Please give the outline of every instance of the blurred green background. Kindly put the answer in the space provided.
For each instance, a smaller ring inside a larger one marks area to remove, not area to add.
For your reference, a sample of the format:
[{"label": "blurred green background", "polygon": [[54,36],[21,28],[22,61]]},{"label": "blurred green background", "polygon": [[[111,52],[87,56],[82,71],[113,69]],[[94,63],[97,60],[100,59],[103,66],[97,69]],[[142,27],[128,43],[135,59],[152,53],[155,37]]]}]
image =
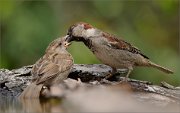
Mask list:
[{"label": "blurred green background", "polygon": [[[171,75],[165,74],[155,69],[149,68],[135,68],[130,77],[133,78],[150,81],[157,84],[159,84],[162,80],[174,85],[180,85],[180,75],[179,44],[179,0],[154,0],[140,1],[131,0],[133,1],[125,0],[107,0],[71,1],[66,0],[62,1],[53,0],[39,1],[10,0],[0,0],[0,6],[1,42],[1,57],[0,68],[6,68],[10,69],[17,68],[26,65],[34,64],[44,53],[45,50],[49,43],[57,37],[66,35],[67,30],[69,26],[77,22],[83,21],[91,24],[98,28],[110,33],[112,33],[120,37],[136,46],[153,61],[174,70],[175,74]],[[100,63],[92,53],[81,43],[73,43],[68,50],[73,55],[75,63],[83,63],[87,64]]]}]

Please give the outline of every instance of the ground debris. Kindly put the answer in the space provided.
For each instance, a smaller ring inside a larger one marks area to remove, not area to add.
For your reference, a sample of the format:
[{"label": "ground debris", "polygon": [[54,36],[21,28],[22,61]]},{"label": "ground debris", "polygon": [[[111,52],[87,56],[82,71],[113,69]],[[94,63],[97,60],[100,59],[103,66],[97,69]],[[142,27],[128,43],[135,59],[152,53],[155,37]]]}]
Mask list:
[{"label": "ground debris", "polygon": [[[152,112],[170,112],[179,111],[180,101],[180,88],[172,86],[168,84],[161,86],[154,85],[150,82],[131,79],[128,79],[127,84],[121,81],[125,78],[121,76],[126,73],[126,69],[121,69],[117,72],[115,76],[107,80],[103,78],[107,76],[112,69],[108,66],[100,64],[94,64],[90,65],[84,64],[74,64],[73,69],[68,78],[61,83],[57,85],[52,86],[48,91],[45,87],[42,93],[42,97],[50,100],[54,98],[59,99],[64,101],[61,104],[56,106],[56,108],[53,107],[46,110],[53,110],[61,108],[60,110],[70,112],[74,111],[79,112],[117,112],[119,111],[124,112],[128,112],[132,111],[141,112],[147,111]],[[28,66],[25,66],[21,68],[17,69],[10,70],[4,69],[0,69],[0,99],[3,104],[3,99],[8,98],[16,98],[30,82],[32,78],[30,73],[31,71],[32,65]],[[27,103],[33,103],[42,104],[42,101],[33,100],[24,100],[24,105],[23,106],[30,109],[38,112],[41,109],[39,108],[36,110],[36,107],[33,108],[35,109],[29,108],[33,106]],[[44,101],[43,104],[38,106],[44,106]],[[45,101],[46,105],[52,103],[46,103]],[[64,108],[61,107],[64,106]]]}]

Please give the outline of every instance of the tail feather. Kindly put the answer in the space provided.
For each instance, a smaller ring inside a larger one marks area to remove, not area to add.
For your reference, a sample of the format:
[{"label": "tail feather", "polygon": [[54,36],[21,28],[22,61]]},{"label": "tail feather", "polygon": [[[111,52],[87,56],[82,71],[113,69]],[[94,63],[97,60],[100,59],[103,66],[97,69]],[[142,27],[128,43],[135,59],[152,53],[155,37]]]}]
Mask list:
[{"label": "tail feather", "polygon": [[149,66],[159,69],[159,70],[164,72],[168,74],[172,74],[175,73],[171,70],[159,65],[154,63],[150,61],[149,62]]},{"label": "tail feather", "polygon": [[21,94],[19,97],[20,99],[31,98],[39,98],[40,97],[40,93],[43,86],[43,84],[35,85],[37,84],[33,83],[31,84],[25,88],[25,89]]}]

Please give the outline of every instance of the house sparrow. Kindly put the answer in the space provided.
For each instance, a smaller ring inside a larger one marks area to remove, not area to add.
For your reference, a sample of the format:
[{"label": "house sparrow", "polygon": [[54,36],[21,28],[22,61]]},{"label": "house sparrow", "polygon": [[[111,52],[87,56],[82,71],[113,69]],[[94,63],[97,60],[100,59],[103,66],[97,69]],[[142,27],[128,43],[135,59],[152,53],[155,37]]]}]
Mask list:
[{"label": "house sparrow", "polygon": [[69,35],[70,36],[66,38],[66,41],[70,42],[73,41],[82,41],[95,55],[101,62],[105,64],[110,66],[112,68],[112,72],[109,76],[105,77],[108,78],[112,76],[116,71],[116,69],[120,68],[124,68],[128,69],[128,72],[125,78],[125,80],[126,82],[129,75],[135,66],[142,66],[153,67],[158,69],[166,73],[170,74],[174,73],[172,71],[166,68],[156,64],[150,61],[148,57],[142,53],[139,49],[127,42],[111,34],[104,32],[99,29],[98,29],[87,23],[82,22],[72,25],[69,29],[67,35]]},{"label": "house sparrow", "polygon": [[66,79],[70,72],[73,64],[73,59],[70,53],[67,52],[66,49],[69,45],[71,43],[66,42],[65,39],[67,37],[61,37],[63,38],[58,38],[49,44],[49,45],[46,50],[45,55],[38,60],[34,65],[31,72],[33,79],[32,78],[32,83],[24,90],[20,96],[20,98],[37,98],[40,96],[42,88],[50,88],[51,85],[57,84],[63,80]]}]

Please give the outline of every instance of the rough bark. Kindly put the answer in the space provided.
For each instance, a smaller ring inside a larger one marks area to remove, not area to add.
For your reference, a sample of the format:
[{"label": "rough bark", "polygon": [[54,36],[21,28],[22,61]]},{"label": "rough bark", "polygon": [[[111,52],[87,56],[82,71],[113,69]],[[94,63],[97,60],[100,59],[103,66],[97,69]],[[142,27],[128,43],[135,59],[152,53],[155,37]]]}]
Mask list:
[{"label": "rough bark", "polygon": [[[82,64],[75,64],[73,67],[72,71],[69,76],[70,79],[66,80],[63,84],[63,88],[61,86],[55,87],[56,90],[52,91],[50,95],[47,96],[52,98],[55,94],[56,97],[61,97],[65,95],[66,97],[73,98],[72,89],[74,90],[78,87],[80,88],[76,91],[74,91],[74,95],[75,94],[79,92],[83,93],[84,90],[86,90],[91,87],[96,87],[96,90],[97,89],[101,90],[101,86],[108,88],[113,89],[119,90],[123,91],[124,89],[129,90],[130,88],[131,95],[132,95],[139,100],[143,102],[156,104],[162,106],[173,105],[178,112],[178,107],[180,104],[180,87],[174,87],[164,82],[163,81],[161,86],[155,85],[149,82],[130,79],[128,80],[128,84],[120,81],[124,78],[120,76],[126,74],[126,69],[119,69],[117,74],[108,80],[105,80],[104,77],[108,75],[111,70],[112,69],[108,66],[100,64],[94,64],[90,65]],[[0,69],[0,100],[2,100],[7,97],[10,98],[16,98],[30,82],[31,78],[31,74],[30,73],[32,66],[32,65],[28,66],[25,66],[21,68],[17,69],[10,70],[6,69]],[[110,89],[106,90],[106,94],[109,94],[108,90]],[[100,86],[98,88],[95,86]],[[62,95],[62,90],[63,90],[63,94]],[[60,91],[58,94],[58,90]],[[69,89],[70,91],[71,93],[69,93]],[[122,96],[121,94],[118,96]],[[72,79],[77,79],[75,80]],[[65,87],[66,84],[66,89]]]}]

